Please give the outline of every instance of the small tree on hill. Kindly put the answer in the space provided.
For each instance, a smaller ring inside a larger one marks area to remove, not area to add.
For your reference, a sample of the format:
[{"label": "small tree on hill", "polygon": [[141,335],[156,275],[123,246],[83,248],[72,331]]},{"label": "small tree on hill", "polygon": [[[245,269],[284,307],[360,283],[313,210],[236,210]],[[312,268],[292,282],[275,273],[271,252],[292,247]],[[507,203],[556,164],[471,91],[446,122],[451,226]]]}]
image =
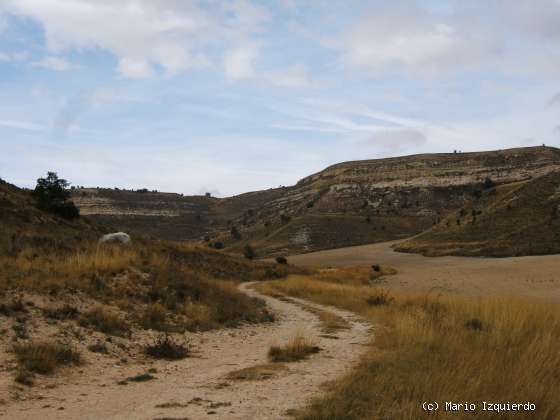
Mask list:
[{"label": "small tree on hill", "polygon": [[245,258],[250,259],[252,260],[255,256],[256,255],[254,250],[252,246],[250,244],[246,244],[244,248],[244,254]]},{"label": "small tree on hill", "polygon": [[233,226],[230,231],[232,238],[236,240],[240,240],[241,239],[241,235],[237,227]]},{"label": "small tree on hill", "polygon": [[42,210],[54,213],[61,217],[68,219],[73,219],[79,217],[79,210],[70,199],[69,183],[64,179],[59,178],[55,172],[48,172],[46,178],[38,178],[36,186],[32,194],[38,208]]}]

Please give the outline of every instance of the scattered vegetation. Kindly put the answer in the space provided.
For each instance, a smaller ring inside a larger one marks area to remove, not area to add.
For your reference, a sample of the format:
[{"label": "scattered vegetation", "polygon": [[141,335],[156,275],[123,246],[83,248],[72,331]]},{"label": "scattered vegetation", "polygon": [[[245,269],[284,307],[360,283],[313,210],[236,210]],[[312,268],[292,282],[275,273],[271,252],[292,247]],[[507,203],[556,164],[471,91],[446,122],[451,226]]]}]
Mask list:
[{"label": "scattered vegetation", "polygon": [[271,362],[275,363],[299,361],[305,359],[311,355],[319,352],[320,348],[314,345],[301,333],[296,333],[285,346],[272,346],[269,350],[268,356]]},{"label": "scattered vegetation", "polygon": [[59,320],[63,320],[76,319],[80,314],[79,310],[75,307],[68,304],[64,304],[63,306],[55,307],[44,308],[43,311],[44,315],[48,318]]},{"label": "scattered vegetation", "polygon": [[256,254],[253,247],[249,244],[246,244],[243,251],[244,257],[251,260],[254,258],[255,258]]},{"label": "scattered vegetation", "polygon": [[277,256],[275,259],[275,260],[278,264],[282,264],[284,265],[288,264],[287,258],[283,256]]},{"label": "scattered vegetation", "polygon": [[145,353],[150,356],[157,359],[176,360],[182,359],[188,357],[191,352],[190,343],[187,342],[183,343],[177,343],[172,337],[167,334],[165,334],[158,337],[155,342],[145,347]]},{"label": "scattered vegetation", "polygon": [[130,332],[130,325],[118,315],[107,309],[106,307],[98,306],[82,314],[79,319],[79,324],[84,327],[89,327],[106,334],[117,336],[127,336]]},{"label": "scattered vegetation", "polygon": [[371,306],[387,305],[394,300],[390,295],[389,291],[385,289],[377,289],[366,299],[366,303]]},{"label": "scattered vegetation", "polygon": [[231,372],[227,375],[227,379],[232,380],[240,381],[249,380],[264,380],[272,378],[276,376],[283,371],[287,370],[287,368],[284,364],[278,363],[269,363],[245,368]]},{"label": "scattered vegetation", "polygon": [[[415,295],[392,292],[393,300],[390,305],[370,305],[364,297],[372,294],[373,287],[354,283],[325,281],[315,276],[291,276],[286,280],[261,284],[261,290],[272,293],[282,293],[357,312],[377,325],[375,337],[371,348],[358,366],[347,376],[331,385],[326,396],[318,399],[298,415],[299,419],[348,419],[381,418],[418,419],[424,416],[420,402],[425,400],[478,402],[485,401],[530,401],[537,405],[539,419],[557,419],[560,415],[560,403],[554,392],[560,385],[560,377],[556,374],[560,369],[560,311],[557,305],[529,299],[503,298],[482,298],[476,299],[454,296]],[[492,418],[505,418],[502,413]],[[454,419],[458,413],[451,413]]]},{"label": "scattered vegetation", "polygon": [[13,350],[21,370],[17,376],[21,378],[26,374],[21,372],[32,372],[42,374],[52,374],[58,366],[73,364],[81,364],[81,354],[67,344],[44,342],[31,342],[23,344],[17,344],[13,346]]}]

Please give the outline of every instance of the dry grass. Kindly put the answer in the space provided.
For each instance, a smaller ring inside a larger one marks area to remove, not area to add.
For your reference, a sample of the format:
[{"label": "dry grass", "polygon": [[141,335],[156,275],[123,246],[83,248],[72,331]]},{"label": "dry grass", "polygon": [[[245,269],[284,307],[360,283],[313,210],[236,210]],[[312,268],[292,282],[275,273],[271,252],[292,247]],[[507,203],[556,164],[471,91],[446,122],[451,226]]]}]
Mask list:
[{"label": "dry grass", "polygon": [[281,347],[279,346],[272,346],[269,350],[268,354],[270,361],[275,363],[300,361],[320,351],[320,348],[311,343],[307,337],[302,333],[298,332],[291,338],[287,344]]},{"label": "dry grass", "polygon": [[[512,297],[476,299],[457,296],[410,295],[394,294],[390,305],[369,305],[366,298],[372,294],[372,287],[338,284],[300,276],[294,276],[285,281],[260,285],[268,291],[285,293],[358,312],[378,326],[373,348],[352,373],[332,385],[326,397],[316,401],[298,416],[303,419],[348,419],[381,418],[416,419],[424,416],[421,406],[422,401],[468,401],[480,404],[484,401],[497,402],[531,402],[537,405],[536,419],[555,419],[560,417],[560,402],[555,392],[560,386],[560,310],[557,306],[539,301]],[[449,413],[439,412],[441,418],[473,418],[470,412]],[[509,414],[486,412],[488,418],[509,418]]]},{"label": "dry grass", "polygon": [[130,332],[130,325],[118,315],[106,308],[101,306],[99,306],[81,315],[79,320],[79,324],[84,327],[89,327],[106,334],[117,336],[127,336]]},{"label": "dry grass", "polygon": [[277,376],[280,373],[287,370],[287,368],[284,364],[278,363],[267,363],[246,368],[230,372],[226,377],[227,379],[232,380],[240,381],[249,380],[254,380],[256,381],[270,379]]},{"label": "dry grass", "polygon": [[64,365],[81,363],[81,354],[68,345],[56,343],[42,342],[30,342],[23,344],[17,344],[13,346],[13,351],[17,359],[20,370],[16,379],[22,382],[26,372],[33,372],[43,374],[49,374],[54,372],[57,367]]}]

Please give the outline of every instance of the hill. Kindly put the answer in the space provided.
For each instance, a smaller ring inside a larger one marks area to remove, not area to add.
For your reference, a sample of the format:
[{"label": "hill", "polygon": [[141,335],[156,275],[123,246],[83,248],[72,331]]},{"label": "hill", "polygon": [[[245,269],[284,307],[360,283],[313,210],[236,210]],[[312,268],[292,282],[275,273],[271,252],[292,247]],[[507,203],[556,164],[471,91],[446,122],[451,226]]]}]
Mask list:
[{"label": "hill", "polygon": [[[69,221],[35,208],[31,193],[1,181],[0,189],[0,322],[3,326],[0,343],[0,359],[8,361],[4,367],[18,383],[29,385],[38,380],[43,383],[49,379],[39,375],[53,372],[58,365],[75,364],[85,359],[90,363],[105,364],[104,358],[112,359],[111,364],[132,356],[136,358],[173,357],[187,353],[189,347],[180,343],[185,331],[198,331],[249,323],[270,322],[273,318],[262,302],[238,291],[236,286],[239,282],[283,277],[297,269],[283,265],[251,261],[207,248],[168,242],[135,235],[130,246],[99,244],[98,239],[107,230],[85,217]],[[4,382],[0,381],[0,400],[6,399]],[[158,338],[153,332],[166,333]]]},{"label": "hill", "polygon": [[412,239],[398,245],[395,250],[406,252],[419,252],[427,256],[448,255],[489,256],[498,257],[560,253],[560,172],[552,172],[532,180],[498,186],[485,191],[480,198],[465,204],[460,210],[453,212],[435,226]]},{"label": "hill", "polygon": [[259,256],[290,254],[406,238],[424,232],[481,195],[487,182],[502,186],[534,179],[560,168],[560,150],[549,147],[532,147],[471,153],[428,154],[340,163],[303,179],[293,186],[248,193],[223,199],[208,197],[188,197],[172,194],[91,189],[74,191],[74,199],[81,210],[97,221],[166,239],[181,240],[204,240],[224,243],[231,252],[240,252],[248,242],[256,249]]}]

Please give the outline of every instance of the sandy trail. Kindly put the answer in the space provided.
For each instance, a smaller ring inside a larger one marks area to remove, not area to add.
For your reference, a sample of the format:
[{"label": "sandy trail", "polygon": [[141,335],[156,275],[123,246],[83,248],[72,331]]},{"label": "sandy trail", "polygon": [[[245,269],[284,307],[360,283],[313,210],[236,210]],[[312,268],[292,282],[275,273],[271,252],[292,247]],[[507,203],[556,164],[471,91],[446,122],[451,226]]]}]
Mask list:
[{"label": "sandy trail", "polygon": [[[345,373],[363,354],[370,339],[371,327],[348,312],[307,302],[311,306],[332,312],[348,321],[352,328],[337,333],[338,339],[321,337],[319,318],[296,304],[261,295],[245,283],[239,288],[248,295],[264,299],[279,319],[274,324],[245,326],[241,328],[192,334],[192,341],[199,356],[176,362],[160,361],[145,365],[112,363],[104,366],[85,365],[81,374],[75,373],[61,379],[60,385],[53,389],[33,389],[23,400],[0,406],[0,417],[12,419],[186,419],[277,419],[287,417],[287,411],[303,406],[309,399],[321,394],[320,385]],[[225,379],[227,374],[236,370],[266,363],[269,345],[286,343],[301,328],[321,348],[321,352],[304,361],[288,364],[289,370],[269,379],[256,381],[237,381]],[[118,380],[144,372],[149,368],[157,368],[156,379],[146,382],[117,385]]]}]

